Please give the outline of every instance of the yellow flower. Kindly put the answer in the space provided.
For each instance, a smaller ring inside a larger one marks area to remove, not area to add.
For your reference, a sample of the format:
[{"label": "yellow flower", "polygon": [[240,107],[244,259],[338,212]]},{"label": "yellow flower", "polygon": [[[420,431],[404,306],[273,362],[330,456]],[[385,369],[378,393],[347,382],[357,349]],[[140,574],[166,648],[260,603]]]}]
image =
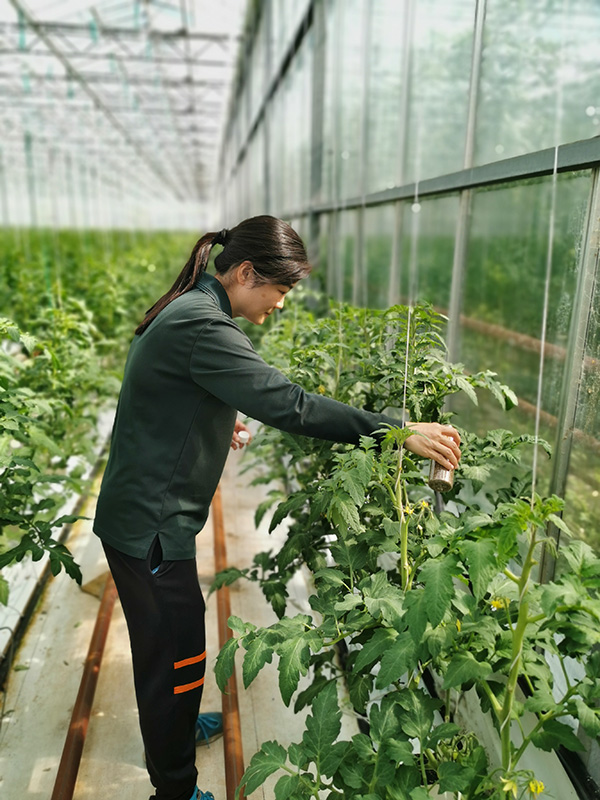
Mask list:
[{"label": "yellow flower", "polygon": [[531,779],[528,784],[528,789],[532,796],[537,798],[540,794],[544,791],[545,787],[542,781],[539,781],[535,779]]},{"label": "yellow flower", "polygon": [[490,606],[495,610],[497,610],[508,607],[509,602],[510,602],[508,598],[501,597],[499,598],[495,598],[490,601]]},{"label": "yellow flower", "polygon": [[425,509],[429,508],[429,503],[426,501],[428,500],[422,500],[421,502],[421,506],[424,510]]},{"label": "yellow flower", "polygon": [[461,630],[461,622],[457,617],[456,622],[457,631],[460,632]]},{"label": "yellow flower", "polygon": [[321,384],[321,385],[318,386],[317,391],[318,393],[322,395],[325,394],[326,390],[325,386]]},{"label": "yellow flower", "polygon": [[405,514],[409,515],[409,516],[414,514],[414,510],[412,507],[408,506],[404,509]]},{"label": "yellow flower", "polygon": [[503,784],[503,791],[507,793],[511,792],[514,798],[517,798],[518,786],[515,780],[511,778],[499,778]]}]

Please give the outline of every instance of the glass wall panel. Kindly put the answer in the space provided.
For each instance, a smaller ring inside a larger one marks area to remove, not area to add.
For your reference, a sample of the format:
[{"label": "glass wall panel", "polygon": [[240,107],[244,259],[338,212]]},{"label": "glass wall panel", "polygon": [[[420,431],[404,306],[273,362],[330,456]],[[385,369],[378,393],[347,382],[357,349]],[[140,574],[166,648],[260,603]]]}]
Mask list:
[{"label": "glass wall panel", "polygon": [[328,295],[340,301],[353,303],[354,278],[357,262],[357,241],[358,219],[356,210],[341,212],[335,212],[330,215],[328,264],[327,285]]},{"label": "glass wall panel", "polygon": [[458,196],[452,196],[426,200],[418,203],[408,202],[402,204],[402,215],[399,220],[400,254],[397,277],[394,284],[398,287],[398,297],[396,302],[409,303],[420,301],[430,302],[443,311],[447,310],[450,302],[450,294],[456,225],[458,209]]},{"label": "glass wall panel", "polygon": [[367,192],[373,192],[392,187],[401,183],[400,163],[401,127],[404,123],[402,101],[403,83],[406,79],[401,73],[402,68],[405,27],[405,5],[394,0],[379,0],[371,3],[371,45],[368,62],[368,106],[367,179]]},{"label": "glass wall panel", "polygon": [[600,35],[600,17],[597,0],[488,0],[486,15],[476,132],[476,163],[481,164],[554,146],[559,144],[600,134],[600,71],[598,67],[598,43]]},{"label": "glass wall panel", "polygon": [[473,39],[475,3],[457,3],[444,0],[419,0],[414,3],[415,17],[412,38],[410,104],[406,143],[406,157],[403,184],[459,170],[463,167],[466,132]]},{"label": "glass wall panel", "polygon": [[328,50],[325,87],[324,153],[323,166],[323,197],[336,202],[360,195],[362,106],[363,96],[364,70],[363,50],[365,38],[363,30],[363,14],[366,0],[331,0],[326,19]]},{"label": "glass wall panel", "polygon": [[392,273],[394,250],[394,228],[396,216],[394,205],[389,204],[366,209],[364,226],[365,230],[365,239],[366,305],[371,308],[385,308],[389,305],[390,277]]},{"label": "glass wall panel", "polygon": [[595,289],[585,346],[584,374],[578,392],[578,406],[573,447],[571,454],[569,476],[567,485],[565,518],[572,527],[574,533],[600,552],[600,286],[597,279]]},{"label": "glass wall panel", "polygon": [[[520,404],[507,416],[487,395],[481,395],[478,409],[466,405],[454,409],[468,414],[469,427],[476,432],[501,426],[520,432],[534,432],[549,240],[550,213],[552,198],[552,179],[548,178],[502,188],[476,192],[473,198],[462,304],[460,358],[470,372],[489,368],[516,392]],[[566,347],[578,265],[580,237],[591,185],[588,172],[559,176],[556,187],[555,223],[552,238],[552,258],[543,371],[540,435],[550,442],[554,442]],[[551,467],[547,457],[540,457],[538,491],[547,491]]]}]

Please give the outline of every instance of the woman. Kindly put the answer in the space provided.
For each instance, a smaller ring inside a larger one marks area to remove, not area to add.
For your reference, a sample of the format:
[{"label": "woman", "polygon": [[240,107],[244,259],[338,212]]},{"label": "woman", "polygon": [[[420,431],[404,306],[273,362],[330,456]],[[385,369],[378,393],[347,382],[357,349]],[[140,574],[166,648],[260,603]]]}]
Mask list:
[{"label": "woman", "polygon": [[[303,244],[294,230],[284,222],[266,215],[245,220],[231,230],[205,234],[197,243],[185,267],[170,290],[154,304],[137,330],[128,355],[107,466],[98,501],[94,530],[102,540],[127,621],[132,649],[135,685],[147,766],[158,800],[207,800],[212,794],[196,788],[195,737],[206,661],[203,599],[198,582],[195,559],[195,537],[205,524],[211,499],[220,478],[229,447],[243,446],[238,434],[246,427],[236,420],[237,411],[288,432],[354,444],[386,423],[399,424],[396,419],[356,409],[317,394],[307,393],[261,359],[233,319],[240,316],[260,326],[275,309],[282,309],[287,292],[311,271]],[[423,423],[412,426],[425,436],[410,436],[405,448],[452,468],[457,467],[460,454],[458,433],[450,426]],[[213,245],[224,246],[215,260],[216,277],[205,272]]]}]

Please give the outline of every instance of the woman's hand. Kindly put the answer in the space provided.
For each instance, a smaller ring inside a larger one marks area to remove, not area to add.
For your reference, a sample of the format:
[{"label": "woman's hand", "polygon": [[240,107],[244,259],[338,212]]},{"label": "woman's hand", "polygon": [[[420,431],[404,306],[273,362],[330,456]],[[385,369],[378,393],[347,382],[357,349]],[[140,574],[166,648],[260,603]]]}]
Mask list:
[{"label": "woman's hand", "polygon": [[449,425],[442,425],[438,423],[409,423],[405,426],[416,432],[416,434],[408,437],[404,444],[406,449],[416,454],[432,459],[447,469],[455,469],[458,465],[461,456],[460,445],[460,437],[456,429]]},{"label": "woman's hand", "polygon": [[[250,430],[244,423],[237,419],[235,420],[234,431],[230,447],[234,450],[241,449],[252,441],[252,435]],[[239,437],[240,432],[244,432],[248,435],[246,436]]]}]

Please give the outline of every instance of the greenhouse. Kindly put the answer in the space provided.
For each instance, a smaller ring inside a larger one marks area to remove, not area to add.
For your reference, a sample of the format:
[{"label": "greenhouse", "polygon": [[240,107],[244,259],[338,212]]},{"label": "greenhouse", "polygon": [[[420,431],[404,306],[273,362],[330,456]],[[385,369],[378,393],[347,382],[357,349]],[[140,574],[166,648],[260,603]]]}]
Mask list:
[{"label": "greenhouse", "polygon": [[247,797],[269,800],[593,800],[600,797],[600,7],[597,0],[95,0],[0,0],[0,796],[9,800],[236,800]]}]

